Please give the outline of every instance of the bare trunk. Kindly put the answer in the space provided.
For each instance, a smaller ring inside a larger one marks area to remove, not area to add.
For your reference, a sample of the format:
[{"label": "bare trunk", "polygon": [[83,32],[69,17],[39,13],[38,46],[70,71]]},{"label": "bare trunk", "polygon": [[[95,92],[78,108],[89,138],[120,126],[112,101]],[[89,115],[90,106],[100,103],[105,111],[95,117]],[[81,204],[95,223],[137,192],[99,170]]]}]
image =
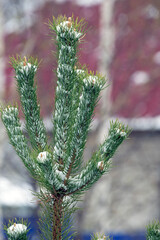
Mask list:
[{"label": "bare trunk", "polygon": [[62,201],[63,201],[62,197],[58,197],[54,200],[53,211],[54,209],[53,224],[53,240],[61,240],[62,238]]}]

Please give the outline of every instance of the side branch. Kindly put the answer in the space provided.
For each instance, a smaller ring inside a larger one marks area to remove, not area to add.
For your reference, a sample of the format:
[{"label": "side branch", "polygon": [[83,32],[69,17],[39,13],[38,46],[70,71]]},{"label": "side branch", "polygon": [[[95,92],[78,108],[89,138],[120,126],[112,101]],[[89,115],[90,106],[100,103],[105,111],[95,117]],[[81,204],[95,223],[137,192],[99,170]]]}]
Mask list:
[{"label": "side branch", "polygon": [[71,141],[68,143],[69,153],[69,157],[65,162],[65,168],[64,170],[67,175],[70,171],[71,173],[70,166],[74,167],[73,168],[73,170],[78,170],[81,164],[81,160],[86,142],[87,136],[92,118],[94,108],[98,100],[98,97],[101,90],[104,85],[104,78],[99,76],[90,75],[83,79],[83,84],[82,91],[81,95],[79,99],[79,104],[77,108],[77,111],[75,121],[73,128],[73,132]]},{"label": "side branch", "polygon": [[68,180],[68,193],[69,195],[80,191],[84,191],[90,188],[104,173],[108,172],[108,170],[110,166],[110,162],[109,160],[114,154],[119,145],[126,139],[130,131],[128,128],[122,125],[117,121],[115,123],[111,123],[111,126],[109,132],[108,137],[105,141],[100,147],[98,151],[94,154],[88,163],[81,172],[81,173],[74,177],[70,177]]},{"label": "side branch", "polygon": [[45,149],[47,142],[46,135],[46,131],[43,122],[40,118],[40,108],[37,102],[36,88],[34,85],[34,77],[37,71],[37,60],[32,59],[32,58],[27,61],[26,57],[25,56],[23,60],[20,58],[16,60],[15,58],[11,59],[13,67],[15,68],[17,84],[18,85],[18,89],[20,96],[20,98],[24,113],[26,122],[26,126],[30,139],[32,147],[36,149],[43,150]]},{"label": "side branch", "polygon": [[9,106],[3,110],[1,110],[1,118],[7,130],[8,135],[11,143],[15,149],[15,150],[17,154],[22,160],[25,166],[28,168],[33,170],[36,167],[34,163],[31,159],[30,155],[30,151],[25,138],[22,132],[20,122],[18,116],[18,109],[15,107],[11,107]]}]

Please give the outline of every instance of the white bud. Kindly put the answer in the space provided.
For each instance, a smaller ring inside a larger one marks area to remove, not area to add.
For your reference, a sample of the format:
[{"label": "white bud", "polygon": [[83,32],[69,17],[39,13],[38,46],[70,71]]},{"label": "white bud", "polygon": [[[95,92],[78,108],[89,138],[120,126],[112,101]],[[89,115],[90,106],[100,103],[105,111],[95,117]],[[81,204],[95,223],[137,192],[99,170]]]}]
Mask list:
[{"label": "white bud", "polygon": [[14,224],[10,226],[7,230],[7,232],[10,236],[14,237],[15,235],[17,237],[21,234],[26,232],[27,230],[27,226],[22,224],[18,224],[14,223]]},{"label": "white bud", "polygon": [[121,137],[126,136],[126,132],[122,131],[121,130],[120,135],[123,136]]},{"label": "white bud", "polygon": [[103,238],[98,238],[98,240],[106,240],[106,236],[104,234]]},{"label": "white bud", "polygon": [[97,168],[101,171],[105,170],[104,169],[104,161],[100,161],[99,163],[98,161]]},{"label": "white bud", "polygon": [[118,134],[123,137],[126,136],[126,132],[122,131],[124,130],[117,129],[116,132]]},{"label": "white bud", "polygon": [[25,63],[25,66],[22,62],[22,64],[19,69],[20,72],[24,74],[24,72],[27,76],[28,74],[31,70],[31,68],[34,72],[34,74],[37,70],[37,66],[34,65],[30,63]]},{"label": "white bud", "polygon": [[59,32],[61,37],[65,37],[65,31],[70,32],[71,35],[76,38],[79,39],[83,34],[76,31],[73,27],[73,25],[71,21],[65,21],[61,22],[59,25],[58,24],[56,28],[57,32]]},{"label": "white bud", "polygon": [[37,161],[40,163],[44,163],[48,160],[47,156],[48,158],[49,153],[46,151],[42,152],[40,152],[37,158]]}]

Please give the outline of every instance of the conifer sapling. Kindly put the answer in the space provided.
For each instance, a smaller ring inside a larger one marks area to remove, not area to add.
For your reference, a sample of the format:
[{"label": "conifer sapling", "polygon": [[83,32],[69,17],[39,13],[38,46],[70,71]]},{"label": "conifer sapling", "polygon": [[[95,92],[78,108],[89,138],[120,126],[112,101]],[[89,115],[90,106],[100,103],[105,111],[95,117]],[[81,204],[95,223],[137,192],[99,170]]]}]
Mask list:
[{"label": "conifer sapling", "polygon": [[[38,64],[37,59],[24,57],[23,59],[19,57],[11,59],[12,65],[15,70],[15,76],[22,107],[25,118],[25,124],[29,139],[24,136],[19,119],[19,111],[17,106],[9,106],[1,110],[1,117],[6,129],[11,143],[15,149],[16,153],[22,160],[24,164],[31,174],[36,180],[40,187],[40,191],[36,195],[39,199],[40,204],[42,208],[39,226],[41,234],[41,239],[54,240],[58,240],[65,239],[69,231],[70,222],[72,213],[76,210],[76,204],[82,194],[87,190],[92,187],[95,182],[100,179],[102,175],[108,172],[111,163],[110,161],[119,145],[126,139],[130,130],[118,121],[111,122],[107,138],[99,147],[87,163],[83,165],[83,154],[89,129],[93,116],[94,109],[99,99],[100,92],[105,86],[105,78],[101,74],[90,72],[84,67],[81,70],[78,66],[78,46],[85,34],[86,28],[86,24],[84,20],[75,19],[72,17],[67,18],[59,16],[57,19],[53,18],[53,22],[50,22],[50,27],[54,35],[57,46],[58,55],[57,82],[55,103],[55,107],[53,115],[53,144],[48,143],[45,126],[40,116],[40,106],[37,100],[36,87],[34,83],[34,77],[38,68]],[[30,140],[30,145],[27,144]]]}]

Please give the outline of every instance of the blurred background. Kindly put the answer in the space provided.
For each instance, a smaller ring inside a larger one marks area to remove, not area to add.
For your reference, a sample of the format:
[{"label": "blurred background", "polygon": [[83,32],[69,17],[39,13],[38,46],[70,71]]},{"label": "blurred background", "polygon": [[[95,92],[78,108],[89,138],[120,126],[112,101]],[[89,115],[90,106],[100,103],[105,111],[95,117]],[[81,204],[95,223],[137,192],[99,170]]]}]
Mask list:
[{"label": "blurred background", "polygon": [[[129,125],[133,130],[128,140],[118,150],[113,160],[113,167],[109,174],[103,177],[84,197],[80,204],[81,210],[76,215],[76,224],[79,234],[78,239],[90,239],[89,234],[95,232],[110,234],[116,240],[120,239],[131,240],[145,240],[145,226],[154,219],[160,220],[160,152],[159,148],[160,138],[160,16],[160,0],[154,0],[31,0],[0,0],[0,101],[4,104],[19,102],[17,95],[13,69],[9,66],[9,57],[18,54],[22,56],[35,56],[42,61],[37,75],[38,91],[39,100],[41,105],[41,112],[49,135],[52,135],[52,127],[51,118],[54,107],[54,96],[56,84],[56,77],[53,71],[56,67],[56,60],[52,51],[56,50],[47,24],[54,14],[55,18],[60,14],[70,17],[73,13],[75,17],[85,18],[90,29],[87,34],[80,53],[80,62],[87,65],[90,70],[101,71],[108,78],[109,87],[104,90],[99,104],[95,111],[95,115],[88,139],[87,146],[84,155],[84,160],[87,160],[106,136],[109,120],[117,118]],[[31,191],[36,189],[35,183],[30,177],[12,148],[9,144],[4,128],[0,122],[0,235],[0,239],[4,239],[2,224],[10,218],[19,217],[30,218],[32,231],[32,240],[39,239],[36,235],[36,220],[38,216],[38,205],[32,196]]]}]

